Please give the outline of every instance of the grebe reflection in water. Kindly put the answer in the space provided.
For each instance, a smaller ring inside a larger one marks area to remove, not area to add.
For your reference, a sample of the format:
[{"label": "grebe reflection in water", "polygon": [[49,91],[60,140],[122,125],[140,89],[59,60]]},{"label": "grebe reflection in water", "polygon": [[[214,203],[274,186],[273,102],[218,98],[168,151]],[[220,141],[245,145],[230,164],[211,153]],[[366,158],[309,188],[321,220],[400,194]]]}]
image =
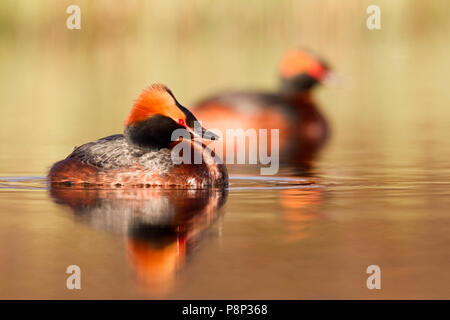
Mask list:
[{"label": "grebe reflection in water", "polygon": [[72,210],[77,221],[89,224],[96,228],[108,231],[118,235],[125,235],[129,261],[137,273],[140,282],[149,292],[163,294],[171,291],[175,283],[177,273],[185,264],[186,260],[198,245],[200,240],[205,232],[217,219],[220,215],[220,209],[226,201],[228,191],[224,189],[179,189],[145,188],[102,189],[86,188],[78,188],[59,186],[50,188],[50,194],[56,203],[69,206]]}]

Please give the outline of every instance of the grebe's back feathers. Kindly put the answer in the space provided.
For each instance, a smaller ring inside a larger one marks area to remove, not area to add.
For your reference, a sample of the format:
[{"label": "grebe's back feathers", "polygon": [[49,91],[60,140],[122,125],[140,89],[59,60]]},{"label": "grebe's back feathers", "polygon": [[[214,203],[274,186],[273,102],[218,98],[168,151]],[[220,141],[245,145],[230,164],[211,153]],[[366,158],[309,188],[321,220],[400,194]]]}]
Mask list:
[{"label": "grebe's back feathers", "polygon": [[144,168],[157,168],[161,171],[166,171],[173,166],[169,149],[162,149],[155,151],[147,151],[130,145],[122,134],[117,134],[102,138],[98,140],[88,143],[76,148],[67,158],[76,159],[83,163],[88,164],[101,169],[108,170],[116,169],[126,167],[133,163],[137,166],[141,166]]}]

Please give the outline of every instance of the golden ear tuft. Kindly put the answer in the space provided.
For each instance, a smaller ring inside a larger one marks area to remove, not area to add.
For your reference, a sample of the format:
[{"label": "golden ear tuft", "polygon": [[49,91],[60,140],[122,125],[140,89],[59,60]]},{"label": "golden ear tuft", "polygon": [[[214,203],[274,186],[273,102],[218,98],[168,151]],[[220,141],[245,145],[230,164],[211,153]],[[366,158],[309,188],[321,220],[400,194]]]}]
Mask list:
[{"label": "golden ear tuft", "polygon": [[124,125],[136,124],[154,115],[161,115],[170,117],[177,121],[181,118],[184,118],[184,114],[178,107],[170,90],[165,85],[157,83],[150,86],[142,91],[142,92],[136,100],[128,117]]}]

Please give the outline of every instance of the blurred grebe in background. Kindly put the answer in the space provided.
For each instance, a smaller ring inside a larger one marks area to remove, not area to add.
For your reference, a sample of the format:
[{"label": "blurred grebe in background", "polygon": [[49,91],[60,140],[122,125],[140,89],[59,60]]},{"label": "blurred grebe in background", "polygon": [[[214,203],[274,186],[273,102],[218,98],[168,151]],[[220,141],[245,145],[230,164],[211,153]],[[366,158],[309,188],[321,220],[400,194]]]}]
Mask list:
[{"label": "blurred grebe in background", "polygon": [[[304,50],[296,49],[286,53],[282,60],[279,68],[280,82],[280,89],[275,92],[251,91],[234,91],[221,93],[205,99],[198,103],[193,110],[205,126],[219,130],[224,134],[226,129],[269,129],[279,129],[279,143],[281,158],[288,163],[308,166],[314,155],[323,145],[329,135],[329,127],[325,118],[313,101],[311,95],[312,89],[325,80],[329,74],[329,68],[321,59]],[[226,142],[224,136],[221,141]],[[224,155],[226,151],[224,147]]]}]

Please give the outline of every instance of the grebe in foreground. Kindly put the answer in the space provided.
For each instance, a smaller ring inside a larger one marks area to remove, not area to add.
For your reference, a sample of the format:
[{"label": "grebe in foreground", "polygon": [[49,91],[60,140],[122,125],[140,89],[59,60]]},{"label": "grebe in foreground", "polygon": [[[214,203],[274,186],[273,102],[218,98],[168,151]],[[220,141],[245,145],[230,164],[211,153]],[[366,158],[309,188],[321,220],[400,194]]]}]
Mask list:
[{"label": "grebe in foreground", "polygon": [[[110,136],[88,143],[76,148],[67,158],[54,164],[49,173],[48,177],[51,184],[77,185],[122,186],[153,187],[151,186],[169,187],[198,188],[226,186],[228,182],[228,175],[225,165],[216,162],[211,153],[203,152],[206,147],[202,144],[191,140],[180,139],[175,141],[171,141],[173,130],[186,128],[192,138],[195,134],[193,130],[196,119],[190,111],[178,103],[171,91],[163,85],[156,84],[143,91],[134,104],[125,124],[124,134],[118,134]],[[171,150],[177,144],[182,144],[191,151],[192,160],[200,155],[201,163],[197,164],[193,162],[176,164],[172,161]],[[203,138],[210,139],[217,138],[214,134],[202,128]]]}]

